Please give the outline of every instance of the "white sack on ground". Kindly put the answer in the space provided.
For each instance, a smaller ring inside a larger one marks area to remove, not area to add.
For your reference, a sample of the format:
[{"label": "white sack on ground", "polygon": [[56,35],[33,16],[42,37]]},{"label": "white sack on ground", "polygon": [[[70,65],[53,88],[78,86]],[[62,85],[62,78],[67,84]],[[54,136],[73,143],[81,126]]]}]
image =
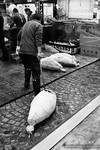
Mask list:
[{"label": "white sack on ground", "polygon": [[41,61],[41,65],[43,69],[53,70],[60,71],[64,71],[65,72],[66,71],[61,64],[56,61],[52,59],[49,58],[51,57],[45,57],[47,58],[42,58]]},{"label": "white sack on ground", "polygon": [[56,93],[51,90],[45,90],[41,91],[37,96],[35,96],[31,103],[28,117],[28,122],[29,124],[26,129],[30,134],[33,130],[34,132],[34,126],[39,123],[48,118],[54,111],[56,107],[56,102],[57,96],[56,98]]},{"label": "white sack on ground", "polygon": [[50,59],[54,60],[63,65],[70,66],[79,66],[79,62],[74,55],[72,55],[65,53],[57,53],[52,55],[51,54]]},{"label": "white sack on ground", "polygon": [[54,48],[54,47],[47,44],[44,45],[46,51],[49,52],[54,53],[58,53],[59,51]]}]

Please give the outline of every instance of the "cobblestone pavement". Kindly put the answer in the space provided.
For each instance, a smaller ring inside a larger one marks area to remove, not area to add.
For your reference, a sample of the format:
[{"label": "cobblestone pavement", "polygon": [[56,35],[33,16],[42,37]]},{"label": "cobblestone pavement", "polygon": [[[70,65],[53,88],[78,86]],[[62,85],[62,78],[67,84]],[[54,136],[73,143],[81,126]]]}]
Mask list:
[{"label": "cobblestone pavement", "polygon": [[[31,87],[27,92],[27,90],[23,90],[24,80],[24,73],[23,66],[20,64],[4,63],[0,62],[0,70],[2,70],[0,74],[0,98],[1,96],[0,102],[0,106],[6,103],[19,97],[23,95],[25,95],[33,91],[32,84]],[[80,66],[78,67],[66,67],[66,71],[65,73],[61,72],[49,71],[43,71],[43,74],[45,78],[45,82],[46,84],[51,82],[52,81],[53,81],[58,78],[64,75],[72,72],[80,68],[97,60],[97,58],[88,57],[88,56],[77,55],[77,58],[80,62]],[[42,82],[41,85],[43,84]]]},{"label": "cobblestone pavement", "polygon": [[33,99],[32,94],[32,93],[15,101],[4,106],[0,108],[0,121],[1,119],[0,128],[0,150],[3,150],[3,147],[6,148],[8,147],[10,150],[11,146],[13,149],[22,150],[20,149],[26,150],[30,149],[32,147],[44,138],[58,127],[83,107],[98,95],[99,95],[100,91],[100,61],[97,62],[92,64],[75,72],[60,79],[47,86],[47,88],[49,88],[55,91],[57,95],[57,104],[55,112],[53,113],[51,117],[38,125],[36,125],[35,130],[31,137],[32,138],[29,138],[26,132],[27,120],[28,113],[30,105],[31,100]]}]

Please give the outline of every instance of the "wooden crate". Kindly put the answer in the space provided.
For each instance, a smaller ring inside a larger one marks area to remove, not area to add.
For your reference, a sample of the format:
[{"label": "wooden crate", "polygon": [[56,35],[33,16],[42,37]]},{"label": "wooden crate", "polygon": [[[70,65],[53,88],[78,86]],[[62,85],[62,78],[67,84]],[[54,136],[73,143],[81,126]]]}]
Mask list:
[{"label": "wooden crate", "polygon": [[67,43],[55,42],[54,43],[52,42],[47,43],[56,49],[60,52],[64,53],[68,53],[74,55],[78,53],[79,53],[79,46],[73,45],[71,45]]}]

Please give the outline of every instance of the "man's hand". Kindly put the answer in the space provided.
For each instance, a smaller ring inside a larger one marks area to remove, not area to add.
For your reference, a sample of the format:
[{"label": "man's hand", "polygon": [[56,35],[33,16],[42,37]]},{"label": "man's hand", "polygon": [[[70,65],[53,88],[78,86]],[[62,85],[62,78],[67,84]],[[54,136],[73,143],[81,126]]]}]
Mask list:
[{"label": "man's hand", "polygon": [[37,47],[38,51],[37,57],[40,61],[41,56],[42,58],[43,56],[42,57],[43,53],[41,53],[41,47],[39,47],[41,46]]},{"label": "man's hand", "polygon": [[16,49],[16,54],[18,55],[19,54],[20,46],[17,46]]},{"label": "man's hand", "polygon": [[37,57],[39,60],[43,57],[43,53],[39,52],[37,55]]}]

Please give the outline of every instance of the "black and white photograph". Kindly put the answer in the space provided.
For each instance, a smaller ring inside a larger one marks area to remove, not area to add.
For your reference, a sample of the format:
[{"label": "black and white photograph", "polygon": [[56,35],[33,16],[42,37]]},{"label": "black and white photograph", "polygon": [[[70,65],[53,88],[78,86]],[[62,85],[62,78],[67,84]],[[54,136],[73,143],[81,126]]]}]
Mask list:
[{"label": "black and white photograph", "polygon": [[100,0],[0,0],[0,150],[100,150]]}]

